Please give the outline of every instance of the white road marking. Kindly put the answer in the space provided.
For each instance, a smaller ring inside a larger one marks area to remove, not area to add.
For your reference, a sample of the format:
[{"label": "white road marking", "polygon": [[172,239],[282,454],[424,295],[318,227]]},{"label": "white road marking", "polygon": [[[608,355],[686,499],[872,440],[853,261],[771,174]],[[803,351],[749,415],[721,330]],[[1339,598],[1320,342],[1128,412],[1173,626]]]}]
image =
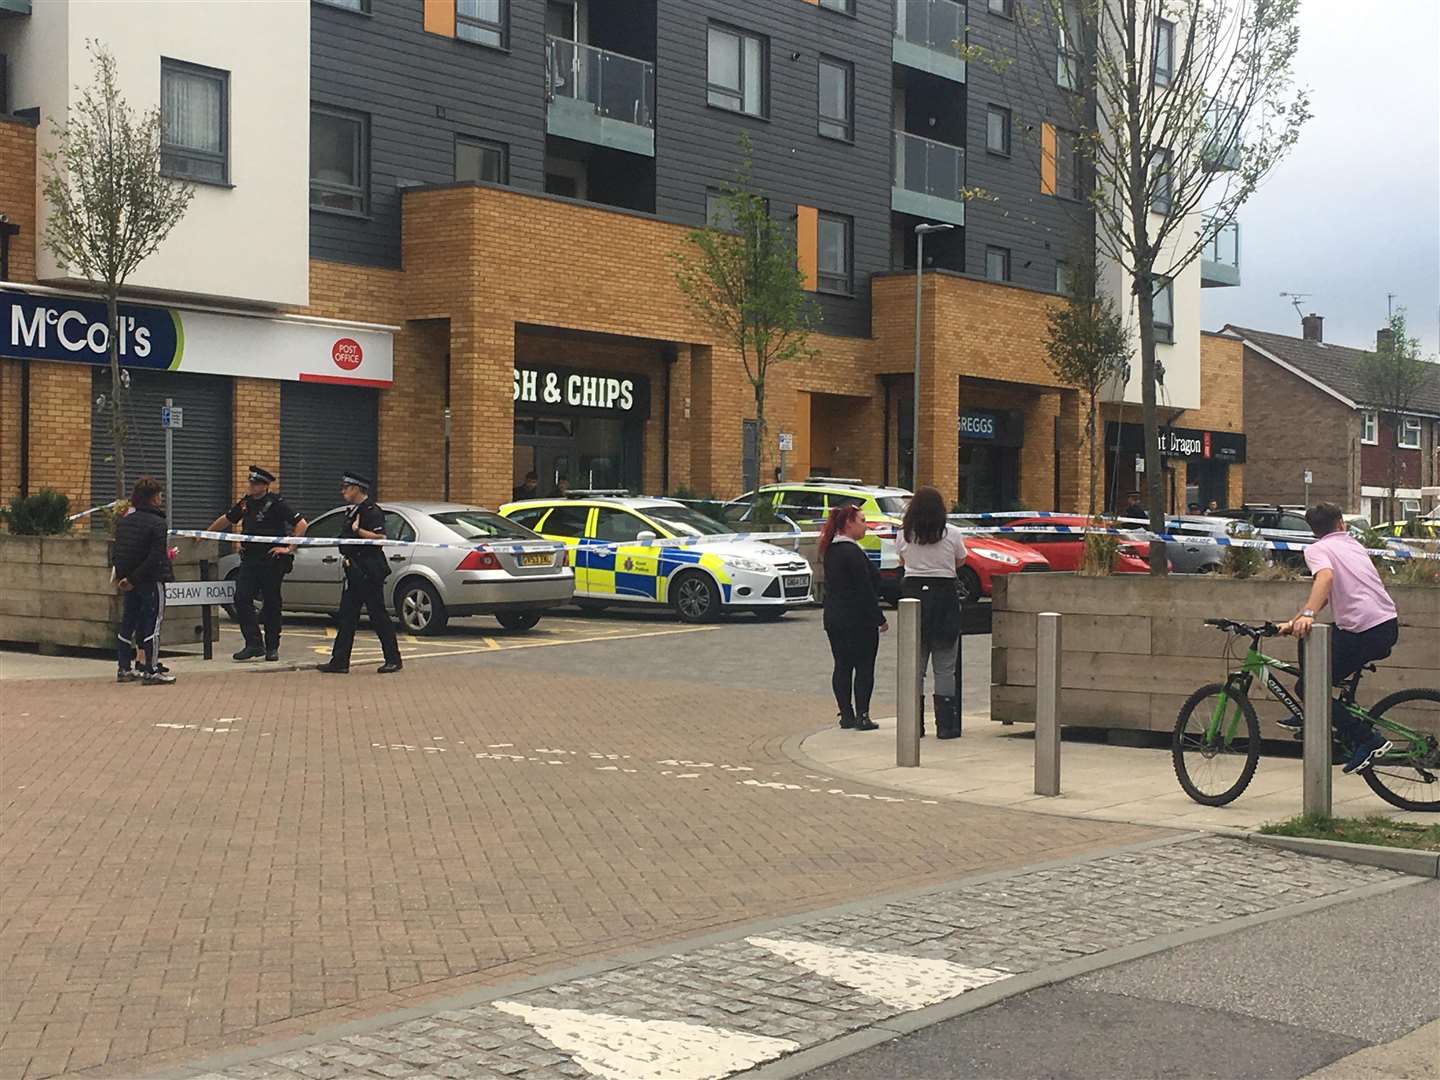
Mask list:
[{"label": "white road marking", "polygon": [[1009,977],[1011,973],[990,968],[973,968],[943,960],[832,946],[797,940],[750,937],[746,942],[780,956],[801,967],[900,1009],[909,1010],[919,1009]]},{"label": "white road marking", "polygon": [[610,1080],[704,1080],[736,1073],[800,1048],[794,1041],[675,1021],[635,1019],[598,1012],[540,1007],[502,1000],[493,1007],[526,1022],[592,1074]]}]

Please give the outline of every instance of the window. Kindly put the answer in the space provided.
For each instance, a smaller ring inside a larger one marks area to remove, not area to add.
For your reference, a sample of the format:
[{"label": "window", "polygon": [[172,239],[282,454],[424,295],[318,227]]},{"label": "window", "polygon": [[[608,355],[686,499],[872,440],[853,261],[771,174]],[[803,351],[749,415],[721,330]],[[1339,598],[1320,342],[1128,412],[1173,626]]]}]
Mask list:
[{"label": "window", "polygon": [[582,506],[562,506],[554,508],[545,522],[543,531],[544,535],[549,535],[574,538],[583,537],[589,514],[589,508]]},{"label": "window", "polygon": [[830,138],[848,141],[853,140],[853,66],[848,63],[821,55],[819,63],[818,101],[819,123],[819,134]]},{"label": "window", "polygon": [[310,199],[312,208],[354,214],[365,214],[368,208],[366,166],[368,143],[368,119],[366,115],[312,106],[311,125]]},{"label": "window", "polygon": [[1421,509],[1421,505],[1419,499],[1400,499],[1401,516],[1407,519],[1412,516],[1418,516]]},{"label": "window", "polygon": [[1374,411],[1364,411],[1362,415],[1361,442],[1367,445],[1378,445],[1378,414]]},{"label": "window", "polygon": [[1169,20],[1159,19],[1156,23],[1152,74],[1154,83],[1158,85],[1169,86],[1174,72],[1174,58],[1175,24]]},{"label": "window", "polygon": [[988,0],[988,10],[993,14],[1008,18],[1012,17],[1013,11],[1013,0]]},{"label": "window", "polygon": [[454,173],[456,181],[480,181],[499,184],[508,184],[508,148],[503,144],[457,136],[455,140]]},{"label": "window", "polygon": [[1010,279],[1010,250],[1004,248],[988,246],[985,253],[985,275],[988,280],[1007,283]]},{"label": "window", "polygon": [[1156,343],[1174,343],[1173,290],[1172,282],[1167,278],[1157,278],[1153,295],[1153,324]]},{"label": "window", "polygon": [[384,515],[384,534],[388,539],[406,543],[414,542],[416,538],[416,531],[403,516],[393,511],[386,511]]},{"label": "window", "polygon": [[612,542],[634,542],[641,531],[657,532],[650,526],[637,516],[627,511],[611,509],[599,509],[597,513],[597,521],[594,538],[598,540]]},{"label": "window", "polygon": [[317,0],[317,2],[330,6],[363,13],[368,13],[370,8],[370,0]]},{"label": "window", "polygon": [[228,72],[162,59],[161,116],[161,166],[166,175],[194,181],[225,184],[229,181],[228,154]]},{"label": "window", "polygon": [[505,48],[508,43],[508,0],[456,0],[456,38],[496,48]]},{"label": "window", "polygon": [[1011,110],[997,105],[988,105],[987,110],[987,128],[986,147],[987,151],[1008,156],[1011,152]]},{"label": "window", "polygon": [[1420,449],[1421,443],[1421,423],[1418,417],[1404,416],[1401,421],[1397,436],[1397,444],[1399,448],[1414,449]]},{"label": "window", "polygon": [[1065,262],[1058,261],[1055,265],[1055,278],[1054,289],[1057,294],[1069,296],[1071,288],[1070,275],[1070,269]]},{"label": "window", "polygon": [[1057,55],[1057,84],[1064,89],[1077,91],[1080,87],[1080,52],[1079,48],[1081,24],[1079,11],[1067,0],[1062,7],[1060,24],[1057,29],[1058,46]]},{"label": "window", "polygon": [[854,5],[853,0],[819,0],[819,6],[848,15],[854,15]]},{"label": "window", "polygon": [[350,523],[346,511],[342,510],[336,510],[322,516],[307,526],[306,535],[312,537],[331,538],[340,536],[342,531]]},{"label": "window", "polygon": [[709,27],[707,100],[709,104],[721,108],[756,116],[765,115],[765,78],[767,47],[766,38],[713,24]]},{"label": "window", "polygon": [[1172,154],[1168,149],[1155,149],[1151,156],[1151,195],[1150,208],[1152,212],[1168,216],[1172,208],[1172,181],[1171,170]]},{"label": "window", "polygon": [[528,525],[522,527],[521,517],[526,514],[530,522],[536,521],[544,512],[544,508],[517,512],[511,520],[491,512],[479,510],[453,511],[429,515],[435,520],[467,540],[496,538],[533,539]]},{"label": "window", "polygon": [[540,521],[550,509],[542,506],[528,508],[512,513],[509,519],[519,525],[534,532],[539,532],[538,526]]},{"label": "window", "polygon": [[852,218],[820,212],[817,216],[817,291],[847,295],[853,292],[851,249]]},{"label": "window", "polygon": [[787,489],[782,492],[776,508],[778,512],[795,520],[818,520],[825,518],[824,493],[804,490]]},{"label": "window", "polygon": [[1057,195],[1062,198],[1078,201],[1084,199],[1084,162],[1081,148],[1082,144],[1078,133],[1064,130],[1057,130],[1056,147]]}]

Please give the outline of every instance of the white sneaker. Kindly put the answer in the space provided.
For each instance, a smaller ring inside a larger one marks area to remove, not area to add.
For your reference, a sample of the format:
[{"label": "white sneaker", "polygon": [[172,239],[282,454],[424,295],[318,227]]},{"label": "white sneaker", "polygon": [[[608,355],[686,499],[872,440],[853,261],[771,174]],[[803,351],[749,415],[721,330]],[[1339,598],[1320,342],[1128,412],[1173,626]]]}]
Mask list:
[{"label": "white sneaker", "polygon": [[176,683],[176,677],[166,672],[155,671],[145,673],[142,680],[145,685],[170,685]]}]

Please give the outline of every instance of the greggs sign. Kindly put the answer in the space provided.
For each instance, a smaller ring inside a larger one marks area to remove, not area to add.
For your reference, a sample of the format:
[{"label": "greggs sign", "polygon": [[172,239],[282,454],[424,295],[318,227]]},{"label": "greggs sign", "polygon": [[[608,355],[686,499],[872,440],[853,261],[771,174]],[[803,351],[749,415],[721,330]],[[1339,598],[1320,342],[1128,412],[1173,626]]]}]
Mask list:
[{"label": "greggs sign", "polygon": [[[251,317],[122,303],[118,309],[117,344],[120,363],[125,367],[299,381],[316,381],[368,386],[389,386],[393,379],[393,341],[391,333],[305,321]],[[88,298],[36,294],[0,289],[0,357],[95,364],[108,364],[109,336],[104,302]]]}]

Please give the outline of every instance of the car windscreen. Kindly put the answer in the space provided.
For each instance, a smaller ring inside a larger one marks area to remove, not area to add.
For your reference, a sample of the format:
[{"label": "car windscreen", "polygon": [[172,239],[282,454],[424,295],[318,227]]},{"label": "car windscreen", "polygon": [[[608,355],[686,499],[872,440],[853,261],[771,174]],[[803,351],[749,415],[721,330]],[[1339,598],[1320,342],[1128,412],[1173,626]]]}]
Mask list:
[{"label": "car windscreen", "polygon": [[903,516],[910,502],[910,496],[877,496],[875,500],[876,504],[882,513],[891,516]]},{"label": "car windscreen", "polygon": [[536,534],[516,523],[491,512],[475,510],[445,512],[431,515],[432,518],[467,540],[484,540],[497,538],[525,540],[536,539]]},{"label": "car windscreen", "polygon": [[734,532],[733,526],[725,524],[687,507],[640,507],[641,512],[657,522],[676,535],[687,536],[724,535]]}]

